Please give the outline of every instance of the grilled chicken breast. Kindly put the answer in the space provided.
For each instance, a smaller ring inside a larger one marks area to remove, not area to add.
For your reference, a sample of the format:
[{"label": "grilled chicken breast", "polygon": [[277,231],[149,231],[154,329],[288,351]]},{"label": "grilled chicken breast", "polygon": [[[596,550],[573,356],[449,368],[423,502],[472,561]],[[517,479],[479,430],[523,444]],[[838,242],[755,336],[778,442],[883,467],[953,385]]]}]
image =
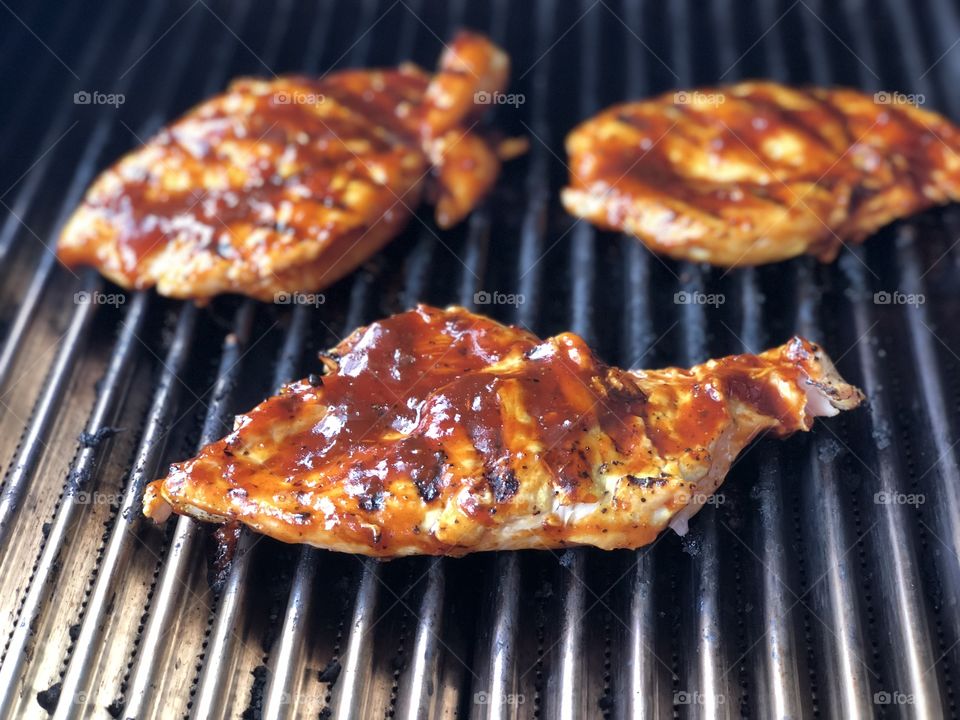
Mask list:
[{"label": "grilled chicken breast", "polygon": [[223,94],[206,101],[100,175],[61,234],[57,254],[66,265],[88,264],[127,289],[155,287],[164,296],[203,299],[228,291],[270,301],[279,293],[318,291],[353,269],[397,234],[426,194],[436,205],[436,222],[444,228],[458,223],[490,189],[501,167],[495,147],[472,131],[487,105],[474,103],[475,98],[504,90],[509,72],[508,56],[481,36],[462,31],[442,56],[439,72],[432,76],[411,64],[388,70],[349,70],[319,78],[237,79]]},{"label": "grilled chicken breast", "polygon": [[143,504],[146,515],[162,522],[173,511],[211,522],[238,521],[279,540],[386,558],[413,554],[460,555],[476,551],[593,545],[602,548],[636,548],[652,541],[669,523],[684,532],[687,520],[721,483],[734,458],[759,433],[782,436],[812,427],[813,419],[857,406],[863,396],[842,381],[818,346],[799,338],[761,354],[727,357],[687,369],[627,371],[602,364],[579,337],[568,332],[546,340],[456,307],[443,310],[421,306],[356,331],[328,355],[329,374],[294,383],[237,420],[233,432],[186,462],[173,465],[167,478],[149,485]]},{"label": "grilled chicken breast", "polygon": [[825,262],[833,261],[843,243],[858,243],[892,220],[960,198],[960,132],[943,117],[908,104],[902,94],[880,93],[872,97],[851,89],[793,88],[769,82],[747,82],[727,87],[666,94],[654,99],[611,107],[573,130],[566,143],[570,161],[570,184],[561,194],[566,210],[603,228],[633,233],[652,250],[675,258],[728,266],[764,264],[808,253]]}]

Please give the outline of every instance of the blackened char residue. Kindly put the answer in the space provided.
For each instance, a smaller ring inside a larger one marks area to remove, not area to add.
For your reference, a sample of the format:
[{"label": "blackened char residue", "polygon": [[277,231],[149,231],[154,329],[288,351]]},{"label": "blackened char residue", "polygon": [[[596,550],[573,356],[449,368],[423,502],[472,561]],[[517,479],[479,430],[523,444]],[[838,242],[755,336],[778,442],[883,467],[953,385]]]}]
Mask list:
[{"label": "blackened char residue", "polygon": [[661,487],[667,482],[667,478],[663,476],[647,476],[625,475],[628,482],[638,487],[647,488]]},{"label": "blackened char residue", "polygon": [[497,473],[487,473],[486,478],[492,490],[494,495],[495,502],[504,502],[515,496],[519,488],[519,484],[515,474],[512,470],[507,470]]},{"label": "blackened char residue", "polygon": [[446,453],[442,451],[433,452],[435,462],[431,465],[414,469],[411,473],[411,478],[416,486],[420,497],[426,503],[432,502],[439,497],[443,483],[444,472],[447,461]]}]

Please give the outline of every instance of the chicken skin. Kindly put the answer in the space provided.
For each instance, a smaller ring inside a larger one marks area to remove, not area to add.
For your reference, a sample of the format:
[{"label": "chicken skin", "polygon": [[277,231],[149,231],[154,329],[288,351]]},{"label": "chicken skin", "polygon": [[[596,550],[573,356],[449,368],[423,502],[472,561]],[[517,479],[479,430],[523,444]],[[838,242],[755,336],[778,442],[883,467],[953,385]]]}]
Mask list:
[{"label": "chicken skin", "polygon": [[314,292],[341,278],[397,235],[425,196],[434,203],[437,225],[448,228],[463,219],[491,188],[501,168],[496,147],[472,130],[488,106],[474,100],[504,90],[509,73],[508,56],[482,36],[462,31],[442,56],[438,73],[433,76],[410,64],[395,69],[342,71],[318,79],[290,76],[271,80],[238,79],[223,94],[205,101],[99,176],[66,226],[58,244],[58,255],[66,265],[90,264],[124,288],[156,288],[162,295],[202,300],[227,291],[269,301],[281,293]]},{"label": "chicken skin", "polygon": [[239,522],[282,541],[384,558],[418,554],[458,556],[477,551],[595,546],[606,549],[635,548],[651,542],[669,524],[682,533],[688,520],[717,488],[736,456],[757,435],[768,432],[781,437],[810,428],[815,417],[832,415],[860,404],[861,392],[841,380],[820,348],[799,337],[763,353],[712,360],[688,370],[626,371],[603,364],[576,334],[564,333],[546,340],[456,307],[443,310],[421,306],[356,331],[325,357],[329,373],[296,382],[237,419],[232,434],[203,448],[196,458],[173,465],[168,476],[147,486],[143,512],[160,523],[173,511],[211,522]]},{"label": "chicken skin", "polygon": [[574,129],[565,141],[570,159],[570,183],[561,196],[567,211],[605,229],[620,230],[636,236],[653,251],[676,258],[725,266],[759,265],[810,253],[825,263],[833,260],[844,243],[859,243],[890,221],[960,198],[960,130],[941,116],[915,107],[900,93],[878,93],[872,97],[851,89],[793,88],[769,82],[747,82],[726,87],[665,94],[655,99],[613,106]]}]

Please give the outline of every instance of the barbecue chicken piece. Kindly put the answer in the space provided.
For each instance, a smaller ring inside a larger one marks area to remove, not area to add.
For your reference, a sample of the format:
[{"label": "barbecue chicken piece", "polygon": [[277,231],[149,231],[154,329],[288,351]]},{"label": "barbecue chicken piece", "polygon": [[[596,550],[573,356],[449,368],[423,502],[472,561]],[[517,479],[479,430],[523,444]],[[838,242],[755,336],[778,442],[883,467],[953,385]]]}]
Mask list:
[{"label": "barbecue chicken piece", "polygon": [[57,254],[66,265],[88,264],[127,289],[156,286],[161,295],[202,300],[227,291],[270,301],[279,293],[311,292],[333,283],[378,250],[400,231],[425,195],[435,202],[437,224],[446,228],[459,222],[491,188],[501,168],[496,148],[472,130],[488,106],[474,101],[504,90],[509,72],[508,57],[484,37],[462,31],[443,54],[438,73],[432,76],[410,63],[395,69],[341,71],[319,78],[236,79],[224,94],[208,99],[102,174],[95,182],[62,233]]},{"label": "barbecue chicken piece", "polygon": [[603,228],[633,233],[653,251],[676,258],[724,266],[759,265],[810,253],[825,262],[833,261],[843,243],[858,243],[890,221],[960,198],[960,130],[942,116],[916,108],[900,94],[879,93],[873,97],[851,89],[793,88],[769,82],[747,82],[726,87],[666,94],[654,99],[611,107],[573,130],[565,141],[570,159],[570,184],[561,195],[566,210]]},{"label": "barbecue chicken piece", "polygon": [[810,428],[815,418],[858,406],[861,392],[842,381],[820,348],[799,337],[759,355],[732,356],[684,370],[627,371],[602,364],[579,337],[568,332],[546,340],[456,307],[443,310],[421,306],[358,330],[328,354],[329,374],[295,382],[236,421],[234,431],[190,460],[173,465],[167,478],[150,484],[143,502],[145,515],[162,522],[173,511],[211,522],[238,521],[278,540],[385,558],[414,554],[459,555],[477,551],[594,545],[606,549],[639,547],[651,541],[670,523],[679,531],[721,483],[735,456],[760,432],[782,436]]}]

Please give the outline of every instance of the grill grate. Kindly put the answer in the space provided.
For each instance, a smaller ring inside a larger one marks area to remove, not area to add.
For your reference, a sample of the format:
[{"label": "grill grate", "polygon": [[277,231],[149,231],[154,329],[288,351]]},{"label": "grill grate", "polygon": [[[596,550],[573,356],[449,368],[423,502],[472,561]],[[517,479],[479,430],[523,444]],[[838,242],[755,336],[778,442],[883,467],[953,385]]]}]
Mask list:
[{"label": "grill grate", "polygon": [[[960,652],[960,469],[955,445],[960,415],[960,336],[956,333],[959,211],[946,207],[897,224],[829,267],[805,260],[729,273],[655,258],[633,240],[598,231],[565,215],[558,204],[564,133],[578,120],[619,99],[751,76],[917,93],[958,119],[960,12],[944,0],[898,3],[755,2],[468,2],[257,3],[152,3],[141,9],[114,0],[92,11],[22,2],[4,10],[23,19],[0,28],[0,57],[16,71],[0,78],[7,102],[0,162],[0,265],[5,279],[0,314],[0,449],[6,470],[0,494],[0,624],[5,627],[0,664],[0,716],[231,717],[571,718],[956,716],[955,681]],[[568,328],[585,336],[610,361],[626,366],[697,362],[710,355],[762,348],[798,331],[826,344],[848,379],[867,390],[870,405],[784,443],[760,441],[738,462],[723,488],[723,503],[705,508],[684,540],[667,533],[651,547],[631,552],[502,553],[456,560],[413,558],[386,564],[279,544],[245,532],[219,585],[207,578],[208,529],[181,518],[160,532],[138,519],[142,487],[167,464],[226,431],[232,416],[311,365],[310,356],[362,323],[421,301],[473,305],[480,291],[521,294],[524,303],[480,309],[545,335]],[[463,227],[441,234],[423,217],[362,270],[330,289],[321,307],[283,308],[224,298],[201,310],[144,293],[128,293],[121,305],[75,302],[78,291],[105,300],[118,292],[91,272],[68,274],[45,249],[95,173],[121,152],[235,75],[389,64],[408,58],[432,67],[444,39],[460,24],[478,28],[509,49],[523,106],[498,108],[498,123],[531,139],[530,155],[508,167],[494,195]],[[74,105],[73,93],[81,90],[125,93],[121,108]],[[676,305],[674,292],[722,293],[723,306]],[[896,291],[926,298],[923,305],[875,304],[873,293]],[[878,494],[922,496],[923,504],[877,503]]]}]

